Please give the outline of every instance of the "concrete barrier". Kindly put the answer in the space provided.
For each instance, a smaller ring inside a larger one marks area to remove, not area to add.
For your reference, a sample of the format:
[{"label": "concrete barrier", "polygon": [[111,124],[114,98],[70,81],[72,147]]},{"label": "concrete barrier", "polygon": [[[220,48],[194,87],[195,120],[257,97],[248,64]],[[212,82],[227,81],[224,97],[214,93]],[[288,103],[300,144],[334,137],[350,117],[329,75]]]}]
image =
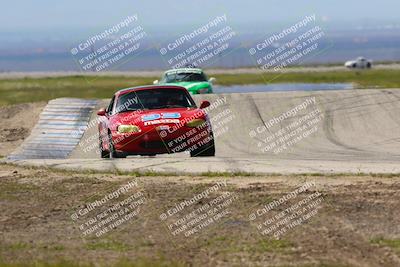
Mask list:
[{"label": "concrete barrier", "polygon": [[76,147],[86,129],[90,117],[98,100],[87,100],[72,98],[59,98],[50,101],[41,114],[38,122],[31,132],[30,136],[25,140],[21,146],[8,156],[8,160],[35,159],[54,159],[67,158]]}]

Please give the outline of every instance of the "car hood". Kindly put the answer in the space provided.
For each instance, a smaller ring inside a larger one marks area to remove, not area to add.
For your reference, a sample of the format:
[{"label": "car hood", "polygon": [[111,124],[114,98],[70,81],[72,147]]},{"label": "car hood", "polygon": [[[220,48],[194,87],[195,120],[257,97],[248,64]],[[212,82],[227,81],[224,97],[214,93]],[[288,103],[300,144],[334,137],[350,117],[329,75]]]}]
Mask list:
[{"label": "car hood", "polygon": [[202,82],[184,82],[168,83],[169,85],[173,85],[185,87],[188,91],[196,91],[199,89],[206,88],[210,87],[210,83],[206,81]]},{"label": "car hood", "polygon": [[168,109],[158,109],[150,110],[126,112],[121,113],[114,115],[112,119],[112,123],[116,126],[122,124],[132,124],[137,125],[141,127],[146,126],[162,124],[175,124],[180,122],[185,119],[194,118],[205,118],[204,113],[201,109],[195,108],[170,108]]},{"label": "car hood", "polygon": [[347,65],[351,65],[357,62],[355,61],[346,61],[345,63],[346,67]]}]

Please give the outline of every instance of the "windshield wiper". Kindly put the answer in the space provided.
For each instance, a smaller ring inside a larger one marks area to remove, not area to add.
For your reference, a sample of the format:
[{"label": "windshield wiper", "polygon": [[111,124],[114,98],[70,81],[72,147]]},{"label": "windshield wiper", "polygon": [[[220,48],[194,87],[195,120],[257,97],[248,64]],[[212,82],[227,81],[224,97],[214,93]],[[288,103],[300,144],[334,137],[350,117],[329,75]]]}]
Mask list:
[{"label": "windshield wiper", "polygon": [[186,106],[175,104],[173,105],[166,105],[166,107],[170,108],[177,107],[175,108],[183,107],[181,108],[186,108]]},{"label": "windshield wiper", "polygon": [[134,111],[145,110],[150,110],[147,108],[141,108],[139,109],[127,109],[119,111],[118,113],[121,113]]},{"label": "windshield wiper", "polygon": [[150,108],[153,109],[157,109],[170,108],[174,108],[174,107],[178,108],[183,107],[181,108],[186,108],[186,106],[180,105],[165,105],[161,106],[157,106]]}]

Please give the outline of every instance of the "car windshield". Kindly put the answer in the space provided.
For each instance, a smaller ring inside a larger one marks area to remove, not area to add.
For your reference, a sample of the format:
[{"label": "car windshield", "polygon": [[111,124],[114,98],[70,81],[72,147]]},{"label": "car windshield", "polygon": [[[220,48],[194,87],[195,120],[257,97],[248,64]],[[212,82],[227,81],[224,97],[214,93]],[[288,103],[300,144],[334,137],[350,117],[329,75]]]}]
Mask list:
[{"label": "car windshield", "polygon": [[195,104],[193,100],[186,91],[179,89],[154,89],[133,91],[122,95],[118,98],[116,109],[116,113],[131,111],[150,109],[158,109],[164,108],[185,107],[183,108],[191,107],[195,107]]},{"label": "car windshield", "polygon": [[166,83],[183,82],[192,82],[207,81],[207,79],[204,73],[192,73],[188,72],[186,73],[184,72],[178,73],[174,72],[176,73],[166,73],[162,81]]}]

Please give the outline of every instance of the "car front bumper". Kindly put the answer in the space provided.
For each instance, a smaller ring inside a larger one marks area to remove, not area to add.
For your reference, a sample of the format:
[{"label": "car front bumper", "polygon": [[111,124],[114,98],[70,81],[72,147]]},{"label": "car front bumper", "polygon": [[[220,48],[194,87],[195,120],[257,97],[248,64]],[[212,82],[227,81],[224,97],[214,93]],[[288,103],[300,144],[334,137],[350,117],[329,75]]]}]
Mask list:
[{"label": "car front bumper", "polygon": [[116,131],[112,131],[112,136],[114,149],[118,152],[130,155],[145,155],[152,154],[175,153],[196,149],[206,143],[212,138],[211,131],[211,127],[193,128],[184,126],[177,130],[172,132],[167,130],[159,130],[155,128],[150,130],[137,133],[132,133],[124,134]]}]

